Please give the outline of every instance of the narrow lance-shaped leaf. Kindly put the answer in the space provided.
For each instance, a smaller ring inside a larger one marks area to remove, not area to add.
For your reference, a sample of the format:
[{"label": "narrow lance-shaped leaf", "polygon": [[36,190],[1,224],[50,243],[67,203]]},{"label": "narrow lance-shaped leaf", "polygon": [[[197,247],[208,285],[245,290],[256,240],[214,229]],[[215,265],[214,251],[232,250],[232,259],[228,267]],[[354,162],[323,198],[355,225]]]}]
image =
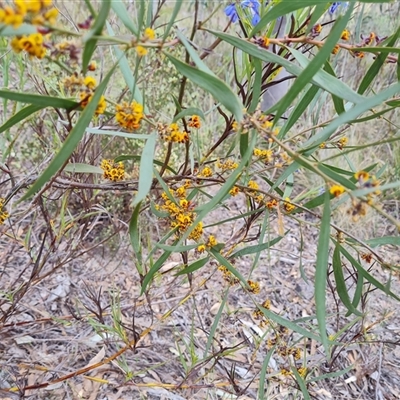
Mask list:
[{"label": "narrow lance-shaped leaf", "polygon": [[153,178],[153,163],[154,153],[156,141],[156,135],[152,133],[147,140],[142,153],[141,157],[139,173],[139,177],[138,192],[133,203],[135,205],[141,201],[145,199],[150,190],[152,184]]},{"label": "narrow lance-shaped leaf", "polygon": [[111,6],[111,0],[102,0],[101,4],[101,8],[95,20],[92,28],[87,34],[84,38],[85,44],[82,56],[82,70],[83,74],[86,74],[87,68],[93,54],[95,50],[98,39],[92,37],[95,36],[101,35],[104,26],[110,10]]},{"label": "narrow lance-shaped leaf", "polygon": [[227,84],[218,78],[203,71],[199,70],[184,63],[165,51],[164,53],[174,65],[178,71],[189,79],[194,83],[210,93],[216,100],[227,108],[235,117],[237,121],[241,121],[243,116],[242,105],[236,94],[234,94]]},{"label": "narrow lance-shaped leaf", "polygon": [[347,289],[342,267],[340,256],[340,246],[339,242],[336,242],[336,246],[333,255],[332,261],[333,269],[336,285],[336,289],[339,297],[349,312],[362,317],[362,313],[355,308],[350,299]]},{"label": "narrow lance-shaped leaf", "polygon": [[111,76],[114,73],[115,65],[105,77],[95,91],[90,102],[85,108],[76,124],[67,137],[63,145],[56,155],[45,170],[39,177],[27,192],[20,200],[21,201],[28,198],[38,191],[50,180],[53,175],[55,175],[68,159],[82,138],[96,110],[98,104]]},{"label": "narrow lance-shaped leaf", "polygon": [[316,313],[321,340],[324,347],[327,359],[330,359],[329,343],[326,328],[326,285],[328,264],[330,233],[330,198],[329,191],[326,191],[325,196],[324,208],[321,223],[320,233],[318,242],[317,255],[315,278],[315,294]]},{"label": "narrow lance-shaped leaf", "polygon": [[[319,71],[329,57],[333,49],[340,38],[343,31],[346,27],[355,3],[351,3],[344,17],[338,18],[323,46],[312,59],[307,66],[294,82],[286,95],[280,100],[278,109],[275,116],[275,120],[279,119],[289,107],[293,101],[303,89],[314,77]],[[290,46],[287,50],[291,51]]]},{"label": "narrow lance-shaped leaf", "polygon": [[[298,76],[301,74],[304,68],[282,57],[264,49],[246,40],[221,32],[210,30],[206,30],[221,39],[248,54],[268,63],[272,63],[283,66],[288,73]],[[366,99],[354,91],[340,80],[332,76],[325,71],[321,69],[314,76],[311,81],[314,84],[325,90],[346,100],[353,103],[361,103]],[[309,64],[310,61],[303,55],[297,51]],[[289,49],[294,53],[295,53],[295,49]]]}]

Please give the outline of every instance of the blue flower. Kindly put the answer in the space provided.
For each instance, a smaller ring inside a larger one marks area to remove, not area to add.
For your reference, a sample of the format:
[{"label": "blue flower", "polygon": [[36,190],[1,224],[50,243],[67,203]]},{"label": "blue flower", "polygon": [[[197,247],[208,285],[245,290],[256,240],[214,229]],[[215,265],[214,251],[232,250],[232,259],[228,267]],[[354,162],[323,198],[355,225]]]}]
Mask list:
[{"label": "blue flower", "polygon": [[[251,12],[253,15],[252,20],[251,22],[253,26],[257,25],[260,20],[260,16],[259,12],[260,8],[260,2],[256,0],[245,0],[241,1],[240,6],[243,9],[248,8]],[[239,18],[236,8],[235,3],[230,3],[225,9],[225,14],[230,18],[233,23],[237,22]]]},{"label": "blue flower", "polygon": [[237,22],[239,17],[238,16],[235,4],[233,3],[226,7],[224,11],[227,17],[228,16],[230,18],[233,23]]},{"label": "blue flower", "polygon": [[[328,10],[331,15],[333,15],[339,7],[347,8],[346,7],[348,6],[348,2],[339,2],[333,2]],[[343,7],[342,4],[342,3],[343,3]]]}]

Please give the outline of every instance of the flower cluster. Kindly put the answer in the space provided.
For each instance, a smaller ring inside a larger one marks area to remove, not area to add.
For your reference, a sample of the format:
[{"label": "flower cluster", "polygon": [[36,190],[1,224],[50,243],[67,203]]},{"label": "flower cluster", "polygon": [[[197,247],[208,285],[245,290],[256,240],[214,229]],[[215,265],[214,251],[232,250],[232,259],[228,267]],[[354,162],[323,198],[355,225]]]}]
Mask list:
[{"label": "flower cluster", "polygon": [[35,58],[41,59],[45,57],[46,53],[46,49],[44,46],[44,36],[40,33],[33,33],[29,35],[14,37],[11,41],[11,46],[15,53],[19,53],[22,51],[24,51],[32,57],[37,57]]},{"label": "flower cluster", "polygon": [[218,270],[223,274],[223,278],[228,284],[232,286],[237,284],[240,282],[238,278],[230,272],[228,268],[222,265],[220,265],[219,267],[218,265]]},{"label": "flower cluster", "polygon": [[211,248],[217,245],[218,243],[214,235],[210,235],[208,238],[207,242],[204,244],[202,244],[197,247],[197,251],[198,253],[202,253],[207,249]]},{"label": "flower cluster", "polygon": [[143,112],[143,106],[135,101],[129,104],[126,102],[116,106],[116,112],[115,116],[116,120],[120,126],[129,131],[137,130],[140,126],[140,123],[144,115]]},{"label": "flower cluster", "polygon": [[4,209],[5,200],[2,198],[0,198],[0,225],[4,224],[5,221],[9,216],[8,212]]},{"label": "flower cluster", "polygon": [[248,188],[247,193],[249,196],[253,198],[256,202],[261,203],[263,199],[264,196],[262,194],[258,194],[259,187],[258,183],[252,180],[250,180],[247,185]]},{"label": "flower cluster", "polygon": [[[249,10],[252,16],[251,24],[254,26],[257,25],[260,20],[260,2],[256,0],[244,0],[240,2],[240,7],[244,10]],[[225,14],[230,18],[231,22],[235,23],[239,20],[239,16],[236,7],[235,3],[230,3],[225,9]]]},{"label": "flower cluster", "polygon": [[273,159],[273,151],[269,149],[264,149],[255,148],[253,151],[254,156],[256,157],[266,164],[271,162]]},{"label": "flower cluster", "polygon": [[113,160],[107,159],[103,159],[100,165],[100,167],[103,171],[103,177],[114,182],[122,181],[124,178],[125,173],[124,166],[122,162],[114,163]]},{"label": "flower cluster", "polygon": [[[81,90],[79,94],[80,102],[81,107],[84,108],[88,105],[91,100],[93,96],[94,91],[97,84],[96,79],[90,76],[86,76],[83,80],[84,89]],[[105,97],[101,96],[95,112],[96,115],[104,114],[106,108],[106,104]]]},{"label": "flower cluster", "polygon": [[230,159],[228,159],[222,162],[218,159],[217,164],[216,162],[217,169],[218,167],[221,171],[221,173],[225,173],[224,172],[233,170],[237,168],[238,168],[238,163]]},{"label": "flower cluster", "polygon": [[55,22],[58,15],[58,10],[52,6],[52,0],[14,0],[14,7],[8,5],[0,4],[0,24],[9,25],[16,29],[25,22],[35,25],[53,25]]},{"label": "flower cluster", "polygon": [[295,209],[296,207],[295,205],[291,203],[289,198],[287,197],[286,196],[284,203],[284,207],[285,211],[289,213]]},{"label": "flower cluster", "polygon": [[[177,236],[181,236],[189,227],[191,227],[196,218],[197,214],[193,211],[194,205],[190,200],[187,200],[187,190],[191,182],[187,181],[181,186],[174,190],[169,188],[169,194],[164,192],[161,196],[162,204],[156,207],[158,210],[167,212],[170,219],[170,224],[171,228],[175,228],[177,231]],[[200,239],[203,233],[203,223],[199,222],[189,235],[189,239],[197,241]]]},{"label": "flower cluster", "polygon": [[160,124],[160,122],[157,126],[157,129],[160,136],[163,140],[167,142],[180,143],[185,143],[189,141],[189,136],[187,132],[183,131],[180,130],[178,125],[177,123],[173,123],[168,126],[169,125]]}]

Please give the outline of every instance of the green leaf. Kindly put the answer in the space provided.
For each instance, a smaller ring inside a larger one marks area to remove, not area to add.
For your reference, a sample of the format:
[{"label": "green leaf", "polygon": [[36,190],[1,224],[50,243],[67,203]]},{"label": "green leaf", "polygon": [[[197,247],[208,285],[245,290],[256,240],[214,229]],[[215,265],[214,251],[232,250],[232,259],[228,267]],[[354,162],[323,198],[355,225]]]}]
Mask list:
[{"label": "green leaf", "polygon": [[286,134],[298,121],[319,91],[319,87],[315,85],[311,85],[308,91],[301,97],[299,101],[290,114],[286,122],[279,132],[278,137],[280,139],[284,138]]},{"label": "green leaf", "polygon": [[[120,49],[118,45],[114,45],[113,50],[119,60],[118,63],[126,84],[130,91],[134,100],[143,105],[144,105],[143,95],[137,86],[136,80],[133,74],[130,66],[124,52]],[[107,28],[111,36],[114,36],[114,32],[111,26],[107,20]],[[144,106],[144,113],[147,114],[149,113],[147,108],[148,107]],[[124,4],[122,3],[117,3],[113,2],[113,4]]]},{"label": "green leaf", "polygon": [[198,115],[204,122],[205,118],[204,113],[198,108],[192,107],[190,107],[185,109],[180,112],[173,118],[173,122],[175,122],[185,117],[190,117],[193,115]]},{"label": "green leaf", "polygon": [[122,22],[127,29],[137,37],[138,37],[139,33],[134,23],[130,17],[130,15],[122,1],[113,0],[111,6],[113,10]]},{"label": "green leaf", "polygon": [[[303,72],[303,68],[289,61],[283,57],[277,55],[243,39],[222,32],[218,32],[211,30],[206,30],[228,43],[250,55],[255,57],[267,63],[271,63],[283,66],[286,70],[288,72],[298,77]],[[312,79],[311,82],[315,85],[341,98],[353,103],[361,103],[366,99],[354,91],[341,81],[339,79],[335,78],[323,70],[319,70]],[[305,67],[310,63],[309,59],[300,52],[290,48],[291,53],[296,56],[297,61]]]},{"label": "green leaf", "polygon": [[[336,111],[338,115],[343,113],[344,111],[345,113],[345,108],[343,100],[339,97],[335,95],[332,95],[332,99],[334,104],[335,110]],[[335,72],[329,62],[329,60],[327,60],[324,66],[324,70],[328,73],[333,76],[337,79]]]},{"label": "green leaf", "polygon": [[[165,262],[171,254],[171,251],[165,251],[154,264],[150,269],[148,273],[145,276],[142,282],[141,291],[141,295],[145,292],[146,288],[153,278],[153,277],[157,272],[164,264]],[[177,240],[173,243],[175,244],[178,242]]]},{"label": "green leaf", "polygon": [[235,252],[235,253],[229,255],[228,259],[232,259],[246,255],[260,252],[269,248],[276,244],[284,238],[289,232],[289,230],[285,232],[284,236],[279,236],[267,242],[260,244],[256,245],[248,246]]},{"label": "green leaf", "polygon": [[330,232],[330,201],[329,190],[325,194],[324,208],[321,222],[320,233],[318,242],[317,255],[315,278],[315,295],[316,313],[320,335],[321,335],[321,341],[324,347],[327,359],[330,359],[329,341],[328,340],[326,324],[326,288],[329,252]]},{"label": "green leaf", "polygon": [[393,245],[400,246],[400,236],[383,236],[383,237],[371,239],[365,241],[369,246],[374,248],[375,247],[383,245],[389,245],[387,244]]},{"label": "green leaf", "polygon": [[277,346],[278,345],[274,345],[268,352],[264,359],[260,373],[258,395],[257,394],[257,399],[262,400],[268,400],[265,396],[265,390],[266,376],[270,360]]},{"label": "green leaf", "polygon": [[398,301],[400,301],[400,297],[399,297],[388,289],[388,288],[371,275],[370,273],[363,268],[359,262],[355,260],[353,256],[343,247],[341,247],[340,250],[341,252],[362,277],[369,282],[374,286],[379,289],[383,292],[390,296]]},{"label": "green leaf", "polygon": [[266,318],[270,319],[279,324],[291,330],[300,334],[301,336],[309,338],[314,340],[318,342],[321,342],[321,338],[317,335],[303,328],[295,323],[288,320],[259,305],[258,304],[258,308],[262,311]]},{"label": "green leaf", "polygon": [[179,39],[186,49],[190,56],[193,61],[199,70],[204,72],[215,77],[217,76],[213,73],[213,72],[201,59],[198,54],[192,46],[193,45],[189,44],[185,36],[181,33],[179,29],[176,29],[176,34]]},{"label": "green leaf", "polygon": [[18,36],[29,35],[33,33],[37,33],[37,27],[30,24],[23,23],[22,25],[17,28],[13,28],[12,26],[5,26],[0,29],[0,36],[4,37],[5,36]]},{"label": "green leaf", "polygon": [[[364,75],[363,80],[362,80],[358,89],[358,93],[363,94],[372,82],[377,75],[384,64],[389,54],[388,52],[381,52],[377,54],[376,58],[368,70]],[[388,47],[394,46],[400,34],[400,26],[395,34],[391,36],[388,42]]]},{"label": "green leaf", "polygon": [[88,133],[102,135],[108,135],[117,137],[122,137],[132,139],[148,140],[152,135],[138,134],[129,133],[125,132],[121,132],[112,130],[106,130],[94,128],[87,128],[86,131]]},{"label": "green leaf", "polygon": [[220,264],[227,268],[232,274],[238,278],[245,288],[248,288],[248,284],[245,278],[235,269],[231,263],[218,252],[214,249],[212,248],[211,247],[210,252],[216,261]]},{"label": "green leaf", "polygon": [[48,96],[25,93],[14,92],[7,90],[0,90],[0,98],[4,98],[6,99],[24,103],[29,103],[41,108],[51,107],[54,108],[59,108],[69,110],[79,107],[79,103],[68,99],[64,99],[57,97]]},{"label": "green leaf", "polygon": [[0,128],[0,133],[4,132],[5,131],[28,117],[43,108],[42,106],[33,105],[29,105],[29,106],[23,108],[6,121]]},{"label": "green leaf", "polygon": [[300,375],[296,368],[294,367],[291,368],[291,369],[295,377],[295,379],[300,388],[301,391],[303,395],[304,400],[311,400],[311,398],[308,391],[304,380]]},{"label": "green leaf", "polygon": [[145,199],[151,188],[153,180],[153,160],[156,142],[157,135],[152,133],[149,137],[143,149],[141,157],[139,173],[139,178],[138,191],[135,197],[133,204],[134,206],[141,201]]},{"label": "green leaf", "polygon": [[212,342],[215,340],[216,335],[216,331],[219,326],[220,319],[228,297],[229,291],[229,286],[225,291],[224,296],[221,302],[221,304],[216,315],[215,315],[213,323],[211,327],[206,346],[203,354],[203,358],[206,358],[211,347]]},{"label": "green leaf", "polygon": [[94,174],[92,173],[101,174],[103,173],[103,171],[100,167],[88,164],[82,163],[70,163],[65,166],[64,171],[74,173],[89,173]]},{"label": "green leaf", "polygon": [[115,65],[104,78],[100,84],[96,89],[91,100],[82,112],[80,117],[74,127],[68,135],[63,145],[43,173],[38,178],[27,192],[19,201],[25,200],[41,189],[51,178],[54,175],[59,171],[69,158],[79,143],[85,133],[86,128],[90,123],[95,112],[100,99],[114,71]]},{"label": "green leaf", "polygon": [[389,87],[378,94],[369,98],[365,98],[363,102],[354,106],[348,111],[335,118],[330,124],[317,134],[311,137],[303,146],[303,152],[308,155],[312,153],[321,143],[329,139],[330,135],[334,133],[341,126],[355,119],[363,113],[381,104],[386,100],[390,98],[400,91],[400,82]]},{"label": "green leaf", "polygon": [[140,210],[141,206],[141,202],[138,203],[134,208],[129,224],[129,233],[131,245],[134,251],[136,258],[136,262],[135,264],[137,269],[140,276],[144,275],[143,263],[142,254],[142,246],[140,238],[139,223]]},{"label": "green leaf", "polygon": [[342,267],[340,256],[340,246],[339,242],[336,242],[335,250],[334,251],[332,261],[334,275],[336,284],[336,288],[338,295],[342,302],[348,310],[349,312],[362,317],[363,314],[355,308],[350,299],[347,289]]},{"label": "green leaf", "polygon": [[199,246],[197,243],[189,245],[176,246],[172,246],[158,243],[157,242],[156,247],[161,248],[161,249],[170,251],[173,253],[177,253],[186,252],[196,248]]},{"label": "green leaf", "polygon": [[168,17],[169,21],[163,36],[163,41],[166,41],[167,38],[173,25],[181,7],[183,2],[182,0],[178,0],[174,1],[174,8],[170,16]]},{"label": "green leaf", "polygon": [[201,259],[197,260],[186,267],[176,274],[176,276],[183,275],[195,272],[196,270],[200,269],[205,265],[207,264],[210,258],[209,256],[208,256]]},{"label": "green leaf", "polygon": [[174,65],[178,71],[189,79],[194,83],[208,92],[219,102],[227,108],[235,117],[236,121],[241,121],[243,117],[242,105],[238,98],[226,84],[218,78],[214,76],[199,70],[184,63],[165,51],[164,53]]},{"label": "green leaf", "polygon": [[[333,48],[334,48],[341,36],[343,31],[346,27],[354,7],[354,3],[350,3],[347,11],[343,18],[339,17],[336,21],[322,47],[312,59],[298,77],[293,83],[288,92],[279,102],[279,107],[274,118],[277,120],[284,114],[294,100],[309,82],[320,72],[321,68],[329,58]],[[292,50],[289,46],[288,51]]]},{"label": "green leaf", "polygon": [[93,26],[83,39],[85,43],[82,56],[82,73],[85,75],[92,56],[95,50],[98,39],[93,36],[100,36],[107,19],[111,6],[111,0],[102,0],[100,10],[93,24]]}]

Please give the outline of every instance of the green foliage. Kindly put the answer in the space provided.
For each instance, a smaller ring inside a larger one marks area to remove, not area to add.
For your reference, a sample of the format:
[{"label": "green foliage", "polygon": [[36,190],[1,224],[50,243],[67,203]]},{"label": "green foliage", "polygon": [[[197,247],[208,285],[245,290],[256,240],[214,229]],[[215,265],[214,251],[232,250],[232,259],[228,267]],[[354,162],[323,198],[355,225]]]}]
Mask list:
[{"label": "green foliage", "polygon": [[[124,353],[136,347],[140,340],[167,320],[179,307],[191,323],[190,334],[177,339],[176,350],[185,379],[171,385],[175,391],[194,382],[218,387],[204,371],[247,344],[224,348],[215,338],[224,327],[224,315],[243,311],[229,309],[229,296],[235,291],[246,299],[248,318],[259,319],[261,334],[252,339],[264,360],[257,374],[257,398],[267,398],[270,377],[280,374],[280,383],[286,385],[284,370],[296,383],[296,389],[307,400],[310,383],[345,375],[352,367],[334,365],[339,349],[362,339],[363,331],[349,339],[346,335],[367,312],[366,300],[375,289],[399,302],[400,297],[391,287],[391,279],[400,269],[377,252],[383,246],[399,246],[400,220],[384,206],[400,186],[399,159],[388,159],[378,146],[387,145],[394,154],[399,145],[398,122],[400,74],[398,25],[387,39],[371,32],[347,40],[345,30],[363,29],[363,16],[371,4],[376,7],[384,1],[363,1],[362,13],[354,1],[334,15],[326,11],[332,4],[315,0],[270,2],[256,10],[261,16],[255,27],[247,16],[256,11],[236,4],[239,22],[221,31],[214,28],[217,16],[229,21],[216,4],[177,1],[173,3],[140,1],[133,4],[115,1],[87,2],[83,13],[94,18],[76,22],[77,32],[61,17],[50,17],[51,6],[41,2],[39,12],[11,6],[21,23],[0,16],[0,36],[16,52],[4,55],[2,98],[4,109],[0,126],[4,191],[0,200],[0,222],[11,229],[21,216],[14,211],[23,204],[29,227],[23,235],[27,250],[35,228],[40,232],[32,276],[20,288],[0,289],[8,310],[0,321],[4,324],[13,314],[31,286],[58,272],[64,261],[49,272],[45,268],[52,252],[67,245],[72,260],[87,237],[77,225],[83,222],[91,233],[90,219],[105,212],[98,210],[98,199],[108,190],[108,209],[117,208],[109,220],[122,219],[120,240],[130,242],[133,252],[131,273],[139,288],[135,304],[151,303],[166,278],[173,279],[175,289],[189,282],[189,292],[140,335],[133,324],[131,336],[123,322],[120,293],[110,295],[110,313],[106,316],[99,293],[88,296],[96,305],[87,318],[90,325],[106,342],[112,335],[119,340],[118,350],[95,366],[117,360],[127,380],[136,375]],[[300,230],[298,273],[313,284],[315,305],[312,316],[293,319],[280,307],[270,308],[258,282],[265,261]],[[216,292],[219,302],[208,326],[195,327],[197,309],[188,314],[186,303],[195,299],[206,284]],[[309,339],[317,343],[332,371],[324,374],[308,369],[295,350]],[[303,242],[302,231],[312,225],[318,232],[315,267],[306,273],[302,264]],[[391,235],[357,234],[357,225],[371,214],[391,227]],[[290,81],[268,109],[260,110],[260,98]],[[239,395],[234,373],[225,368],[230,390]],[[17,81],[15,65],[21,67],[22,76],[35,76],[33,82]],[[353,65],[358,77],[343,75],[342,63]],[[379,136],[367,133],[358,140],[357,130],[374,126]],[[264,351],[261,346],[268,336],[276,341]],[[72,202],[73,195],[81,195],[83,209]],[[268,365],[275,356],[280,361],[274,372]],[[64,380],[86,373],[90,367],[66,376]],[[280,34],[274,34],[279,21],[285,21]],[[22,126],[31,126],[30,136],[22,134]],[[334,300],[337,308],[328,312],[328,303]],[[34,73],[42,67],[43,83]],[[93,229],[93,239],[105,237]],[[388,278],[375,270],[390,271]],[[206,335],[197,340],[197,329]],[[14,179],[20,169],[25,175]]]}]

